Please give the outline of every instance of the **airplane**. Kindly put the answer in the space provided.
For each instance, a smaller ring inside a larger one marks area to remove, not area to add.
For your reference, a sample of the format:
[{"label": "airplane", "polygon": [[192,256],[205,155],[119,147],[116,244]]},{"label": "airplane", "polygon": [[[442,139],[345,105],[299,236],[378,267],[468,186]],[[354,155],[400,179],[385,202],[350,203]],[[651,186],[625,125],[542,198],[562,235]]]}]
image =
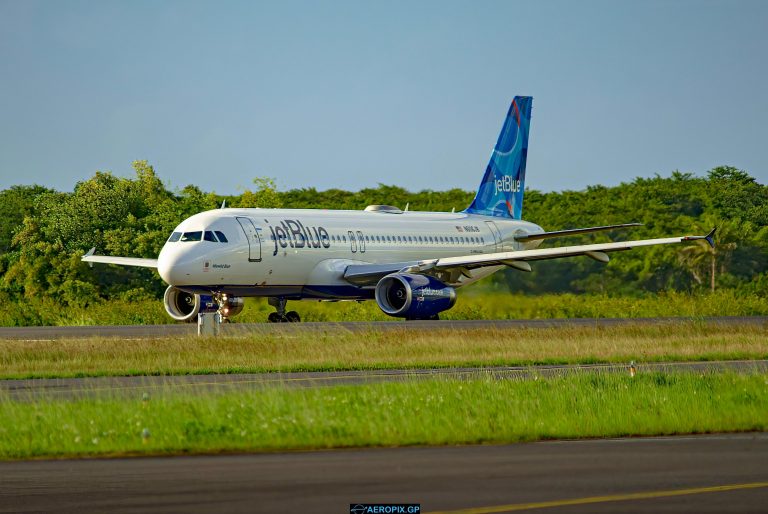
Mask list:
[{"label": "airplane", "polygon": [[515,96],[507,113],[499,136],[477,192],[471,204],[461,212],[417,212],[386,205],[371,205],[360,211],[350,210],[227,208],[206,211],[187,218],[175,228],[156,259],[95,255],[95,247],[82,257],[82,261],[154,268],[168,285],[163,302],[168,315],[177,321],[194,321],[200,312],[218,312],[225,321],[243,310],[243,297],[266,297],[275,309],[268,317],[269,322],[300,322],[299,313],[285,310],[288,300],[374,300],[385,314],[407,320],[436,319],[456,303],[456,290],[506,268],[531,272],[531,262],[584,255],[602,263],[609,262],[609,253],[647,246],[703,240],[714,247],[714,228],[709,234],[548,248],[537,248],[547,239],[638,226],[634,223],[548,231],[522,218],[532,96]]}]

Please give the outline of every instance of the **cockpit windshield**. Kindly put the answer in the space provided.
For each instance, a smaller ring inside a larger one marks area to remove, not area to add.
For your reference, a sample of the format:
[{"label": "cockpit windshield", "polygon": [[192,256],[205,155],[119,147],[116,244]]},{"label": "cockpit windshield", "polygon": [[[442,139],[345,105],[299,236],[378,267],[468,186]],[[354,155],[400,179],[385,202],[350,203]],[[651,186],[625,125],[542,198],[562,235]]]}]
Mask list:
[{"label": "cockpit windshield", "polygon": [[217,231],[207,231],[177,232],[172,233],[168,240],[169,243],[178,242],[196,242],[204,240],[205,241],[217,243],[227,243],[228,240],[222,231],[215,230]]},{"label": "cockpit windshield", "polygon": [[202,231],[195,231],[193,232],[185,232],[181,237],[180,242],[190,242],[201,241],[203,235]]}]

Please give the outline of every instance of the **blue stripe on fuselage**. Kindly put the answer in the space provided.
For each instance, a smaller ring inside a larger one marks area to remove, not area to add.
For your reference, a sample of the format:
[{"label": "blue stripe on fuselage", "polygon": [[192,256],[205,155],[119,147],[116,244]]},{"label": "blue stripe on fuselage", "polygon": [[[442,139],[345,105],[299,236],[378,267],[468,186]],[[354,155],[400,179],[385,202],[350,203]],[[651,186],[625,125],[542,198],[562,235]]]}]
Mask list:
[{"label": "blue stripe on fuselage", "polygon": [[351,285],[315,285],[253,286],[231,285],[204,286],[184,285],[177,288],[190,293],[207,295],[216,292],[233,296],[248,297],[283,297],[287,299],[341,299],[360,300],[375,299],[374,288],[362,288]]}]

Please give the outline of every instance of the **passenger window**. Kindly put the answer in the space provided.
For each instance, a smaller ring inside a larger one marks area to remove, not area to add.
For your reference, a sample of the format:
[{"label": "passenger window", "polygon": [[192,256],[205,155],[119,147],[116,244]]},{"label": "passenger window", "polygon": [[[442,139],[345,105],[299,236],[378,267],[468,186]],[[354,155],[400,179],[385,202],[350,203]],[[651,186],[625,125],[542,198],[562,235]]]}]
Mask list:
[{"label": "passenger window", "polygon": [[218,242],[216,238],[213,233],[214,232],[209,231],[205,231],[204,234],[204,239],[205,241],[214,242]]},{"label": "passenger window", "polygon": [[178,242],[182,234],[179,232],[173,232],[170,237],[169,236],[168,242]]},{"label": "passenger window", "polygon": [[222,231],[215,231],[215,233],[219,241],[223,243],[227,243],[229,241],[228,240]]},{"label": "passenger window", "polygon": [[185,232],[182,236],[180,240],[182,242],[193,242],[200,241],[202,238],[202,231],[196,231],[194,232]]}]

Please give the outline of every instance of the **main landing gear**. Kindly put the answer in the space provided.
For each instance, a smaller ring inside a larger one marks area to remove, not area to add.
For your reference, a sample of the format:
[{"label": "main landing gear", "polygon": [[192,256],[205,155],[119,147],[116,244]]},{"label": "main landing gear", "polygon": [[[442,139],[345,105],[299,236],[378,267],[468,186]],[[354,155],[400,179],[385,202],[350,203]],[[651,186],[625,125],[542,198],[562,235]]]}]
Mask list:
[{"label": "main landing gear", "polygon": [[276,308],[276,312],[270,313],[267,320],[272,323],[291,322],[300,322],[301,320],[299,314],[295,311],[290,311],[286,312],[287,299],[280,297],[279,298],[271,297],[267,299],[269,304]]}]

